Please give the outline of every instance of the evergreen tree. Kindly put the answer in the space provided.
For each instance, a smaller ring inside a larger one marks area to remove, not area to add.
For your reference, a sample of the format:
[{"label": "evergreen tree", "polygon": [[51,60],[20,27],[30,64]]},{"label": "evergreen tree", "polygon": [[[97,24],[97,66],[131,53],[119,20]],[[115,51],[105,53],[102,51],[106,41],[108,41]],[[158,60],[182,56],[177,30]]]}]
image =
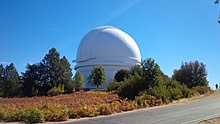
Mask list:
[{"label": "evergreen tree", "polygon": [[65,92],[68,93],[72,92],[73,90],[72,71],[72,70],[68,61],[65,56],[60,59],[60,55],[59,54],[56,50],[57,49],[53,48],[49,50],[49,51],[45,56],[43,60],[38,64],[28,65],[25,73],[23,73],[23,81],[24,79],[23,86],[23,92],[25,96],[30,96],[38,94],[39,95],[49,95],[47,94],[50,89],[55,88],[62,85],[63,86],[64,85]]},{"label": "evergreen tree", "polygon": [[94,66],[92,71],[91,72],[91,73],[88,78],[89,83],[97,87],[97,88],[101,85],[105,83],[106,83],[105,72],[104,68],[101,66]]},{"label": "evergreen tree", "polygon": [[133,76],[137,75],[142,76],[143,76],[143,71],[142,73],[143,70],[141,65],[134,65],[136,66],[132,66],[130,69],[130,74]]},{"label": "evergreen tree", "polygon": [[0,77],[2,78],[3,73],[4,69],[3,65],[1,63],[0,66]]},{"label": "evergreen tree", "polygon": [[175,70],[174,69],[174,73],[172,77],[176,80],[182,84],[184,84],[188,86],[190,88],[191,88],[195,86],[208,86],[208,82],[206,78],[207,76],[207,74],[206,69],[204,64],[199,62],[200,61],[196,61],[194,62],[190,62],[186,63],[188,62],[182,63],[182,64],[180,68],[181,69]]},{"label": "evergreen tree", "polygon": [[76,91],[78,91],[83,88],[85,87],[84,78],[81,72],[76,72],[75,76],[74,77],[74,83],[75,87],[74,85]]},{"label": "evergreen tree", "polygon": [[156,63],[155,62],[153,59],[149,58],[145,60],[141,63],[143,71],[143,77],[142,75],[143,80],[147,83],[148,87],[148,88],[153,86],[157,84],[154,83],[156,83],[158,78],[163,75],[162,71],[160,69],[159,65]]},{"label": "evergreen tree", "polygon": [[3,96],[2,88],[3,78],[3,74],[4,68],[2,64],[0,66],[0,97]]},{"label": "evergreen tree", "polygon": [[[220,0],[215,0],[214,2],[215,4],[219,4],[220,2]],[[220,14],[219,17],[218,23],[220,23]]]},{"label": "evergreen tree", "polygon": [[12,63],[8,66],[6,66],[3,72],[3,81],[2,85],[3,97],[11,97],[19,95],[19,91],[20,85],[19,80],[19,76],[18,72],[14,66],[14,64]]},{"label": "evergreen tree", "polygon": [[64,87],[65,93],[69,93],[73,92],[73,85],[72,74],[73,76],[71,66],[69,62],[68,61],[64,55],[60,60],[61,64],[61,81],[64,85]]},{"label": "evergreen tree", "polygon": [[50,87],[49,89],[51,88],[59,85],[60,82],[61,84],[61,79],[62,71],[61,67],[60,56],[58,52],[57,52],[55,48],[51,48],[49,51],[49,53],[45,55],[44,60],[43,58],[42,63],[44,67],[44,71],[47,79],[46,81]]},{"label": "evergreen tree", "polygon": [[22,77],[23,81],[22,86],[23,95],[26,96],[34,96],[38,94],[38,89],[41,85],[43,83],[40,83],[40,79],[41,77],[39,71],[39,66],[36,64],[32,64],[34,65],[27,64],[26,70],[25,73],[22,73]]}]

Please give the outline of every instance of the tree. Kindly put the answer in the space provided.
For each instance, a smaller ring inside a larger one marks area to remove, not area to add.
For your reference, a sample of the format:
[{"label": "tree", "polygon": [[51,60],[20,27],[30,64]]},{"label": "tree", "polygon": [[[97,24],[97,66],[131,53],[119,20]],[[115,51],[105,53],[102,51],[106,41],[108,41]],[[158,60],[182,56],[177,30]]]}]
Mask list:
[{"label": "tree", "polygon": [[[22,73],[22,81],[23,79],[22,87],[23,95],[26,96],[33,96],[38,95],[38,94],[39,89],[43,89],[39,87],[41,87],[43,83],[41,81],[42,76],[41,76],[39,64],[38,65],[36,64],[32,64],[34,65],[27,64],[25,73]],[[41,90],[40,92],[42,92]]]},{"label": "tree", "polygon": [[61,78],[60,76],[61,80],[61,83],[65,84],[64,85],[64,89],[65,93],[72,93],[73,91],[73,85],[72,74],[73,76],[71,66],[69,62],[68,61],[64,55],[60,60],[61,64]]},{"label": "tree", "polygon": [[137,75],[133,76],[132,76],[128,79],[126,79],[122,82],[120,82],[120,86],[118,86],[118,92],[119,96],[123,98],[134,99],[136,95],[137,97],[138,95],[141,91],[145,91],[147,88],[147,86],[145,82],[143,81],[141,76]]},{"label": "tree", "polygon": [[47,94],[50,89],[54,88],[54,89],[62,85],[63,86],[64,84],[64,89],[65,93],[71,93],[73,90],[72,71],[72,70],[68,61],[64,55],[60,60],[60,56],[59,54],[56,50],[55,48],[51,48],[42,61],[42,62],[36,64],[30,65],[28,63],[27,69],[23,75],[23,81],[24,79],[23,86],[23,92],[25,96],[42,95],[49,95]]},{"label": "tree", "polygon": [[152,58],[148,58],[141,63],[143,71],[142,74],[143,72],[143,77],[142,75],[143,80],[147,83],[148,87],[150,87],[154,86],[157,81],[158,78],[163,75],[162,71],[160,69],[159,65],[156,63],[155,62]]},{"label": "tree", "polygon": [[4,68],[2,64],[0,66],[0,96],[4,95],[2,93],[2,88],[3,78],[3,74]]},{"label": "tree", "polygon": [[47,88],[47,91],[54,87],[58,87],[60,84],[64,84],[64,88],[66,93],[69,93],[73,91],[71,88],[73,84],[71,77],[72,77],[72,70],[68,61],[65,56],[60,59],[60,55],[59,54],[54,47],[49,50],[49,53],[45,55],[44,59],[42,60],[42,64],[44,68],[44,73],[46,77],[45,84]]},{"label": "tree", "polygon": [[142,76],[143,76],[143,71],[142,73],[143,70],[141,65],[134,65],[136,66],[132,66],[130,69],[130,74],[133,76],[137,75]]},{"label": "tree", "polygon": [[76,91],[78,91],[83,88],[85,87],[84,78],[81,72],[76,72],[75,76],[74,77],[74,83],[75,87],[74,85]]},{"label": "tree", "polygon": [[46,77],[48,82],[51,86],[50,88],[60,85],[58,84],[61,83],[61,75],[63,70],[61,68],[60,56],[58,52],[57,52],[55,48],[51,48],[49,51],[49,53],[45,55],[44,60],[43,58],[42,63],[45,68],[44,70],[45,72]]},{"label": "tree", "polygon": [[174,70],[173,79],[177,80],[178,81],[182,84],[184,84],[188,86],[190,88],[191,88],[195,86],[208,86],[208,82],[206,78],[207,77],[207,73],[206,68],[204,64],[199,62],[200,61],[196,61],[194,62],[190,62],[186,63],[188,62],[182,63],[182,64],[180,68],[181,69],[179,69]]},{"label": "tree", "polygon": [[127,70],[122,69],[118,71],[117,71],[116,75],[115,73],[114,79],[118,82],[124,81],[124,79],[127,79],[131,76],[129,71]]},{"label": "tree", "polygon": [[3,72],[3,78],[2,87],[3,97],[11,97],[18,96],[19,94],[20,83],[19,82],[19,76],[18,72],[14,66],[14,65],[12,62],[11,64],[6,66]]},{"label": "tree", "polygon": [[3,75],[4,68],[2,64],[0,64],[0,76],[2,79],[2,73]]},{"label": "tree", "polygon": [[[220,0],[215,0],[214,4],[215,2],[215,4],[219,4]],[[218,23],[220,23],[220,14],[219,17]]]},{"label": "tree", "polygon": [[91,72],[91,73],[88,78],[88,82],[92,85],[95,85],[98,89],[98,87],[106,82],[105,73],[105,71],[103,67],[101,66],[94,66],[92,71]]}]

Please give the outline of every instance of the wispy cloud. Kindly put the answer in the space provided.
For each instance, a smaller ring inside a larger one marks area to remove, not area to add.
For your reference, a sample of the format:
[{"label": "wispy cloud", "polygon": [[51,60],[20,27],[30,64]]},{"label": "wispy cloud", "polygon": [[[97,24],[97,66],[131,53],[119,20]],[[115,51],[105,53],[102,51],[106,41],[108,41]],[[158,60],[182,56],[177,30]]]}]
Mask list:
[{"label": "wispy cloud", "polygon": [[98,21],[97,23],[100,25],[100,24],[104,24],[107,23],[120,15],[125,12],[130,8],[139,2],[141,0],[129,0],[129,1],[122,5],[117,8],[110,13],[105,16]]},{"label": "wispy cloud", "polygon": [[11,63],[9,62],[2,61],[1,63],[0,61],[0,64],[7,65],[9,65]]},{"label": "wispy cloud", "polygon": [[57,26],[52,23],[48,22],[45,23],[41,26],[46,30],[58,30]]}]

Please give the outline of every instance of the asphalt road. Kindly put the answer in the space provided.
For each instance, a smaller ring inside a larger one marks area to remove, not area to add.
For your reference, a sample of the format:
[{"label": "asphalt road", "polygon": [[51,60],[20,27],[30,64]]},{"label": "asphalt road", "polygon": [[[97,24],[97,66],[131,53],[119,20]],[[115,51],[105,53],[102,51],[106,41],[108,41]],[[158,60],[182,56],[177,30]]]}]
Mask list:
[{"label": "asphalt road", "polygon": [[202,120],[204,120],[215,117],[220,116],[220,97],[210,97],[212,98],[207,98],[196,100],[191,101],[189,102],[173,104],[159,107],[147,109],[144,109],[130,112],[106,116],[91,118],[79,120],[75,120],[70,122],[65,122],[65,124],[189,124],[196,123]]}]

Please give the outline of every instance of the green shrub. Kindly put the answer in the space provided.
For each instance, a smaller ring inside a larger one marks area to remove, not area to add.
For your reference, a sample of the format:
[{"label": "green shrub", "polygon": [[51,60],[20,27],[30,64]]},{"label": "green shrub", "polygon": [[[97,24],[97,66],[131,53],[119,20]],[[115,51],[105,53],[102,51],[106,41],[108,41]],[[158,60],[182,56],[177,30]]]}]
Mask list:
[{"label": "green shrub", "polygon": [[43,106],[42,109],[43,112],[45,116],[45,120],[48,121],[64,121],[68,119],[69,117],[69,111],[66,106],[64,106],[60,104],[47,104]]},{"label": "green shrub", "polygon": [[111,107],[114,112],[121,112],[120,105],[122,104],[118,101],[115,101],[111,102]]},{"label": "green shrub", "polygon": [[72,119],[79,117],[77,114],[76,110],[74,109],[69,109],[69,118],[73,118]]},{"label": "green shrub", "polygon": [[5,110],[2,108],[0,108],[0,119],[2,120],[4,118],[5,114]]},{"label": "green shrub", "polygon": [[47,94],[52,96],[64,93],[64,85],[59,85],[58,87],[54,87],[47,92]]},{"label": "green shrub", "polygon": [[137,106],[136,102],[127,100],[126,98],[125,100],[121,100],[120,109],[123,111],[129,111],[133,110],[137,108]]},{"label": "green shrub", "polygon": [[141,90],[142,91],[146,90],[147,86],[140,76],[136,75],[137,76],[133,76],[129,79],[127,79],[122,82],[121,83],[121,84],[118,89],[118,93],[120,97],[125,98],[131,99],[135,99],[135,96],[138,96],[138,94]]},{"label": "green shrub", "polygon": [[116,91],[117,93],[119,86],[120,86],[122,82],[118,82],[115,81],[108,83],[107,90],[110,91]]},{"label": "green shrub", "polygon": [[16,114],[16,118],[18,118],[15,120],[20,121],[28,122],[28,117],[30,114],[30,112],[26,110],[17,110]]},{"label": "green shrub", "polygon": [[190,98],[192,95],[192,90],[189,89],[186,85],[182,85],[182,93],[184,98]]},{"label": "green shrub", "polygon": [[122,69],[120,70],[118,70],[114,77],[114,79],[118,82],[124,81],[126,79],[130,78],[131,74],[130,75],[130,71]]},{"label": "green shrub", "polygon": [[135,100],[138,106],[142,107],[144,102],[142,98],[141,100],[141,97],[137,96],[136,95]]},{"label": "green shrub", "polygon": [[166,99],[170,100],[171,98],[169,90],[164,86],[160,85],[162,86],[158,86],[152,87],[147,90],[147,94],[152,95],[150,96],[155,96],[157,98],[162,98],[163,101],[168,100]]},{"label": "green shrub", "polygon": [[200,94],[200,95],[209,93],[210,94],[214,92],[209,88],[211,87],[203,86],[195,86],[197,87],[193,87],[192,90]]},{"label": "green shrub", "polygon": [[110,104],[101,104],[99,107],[100,116],[101,115],[109,115],[113,113],[112,109],[111,108]]},{"label": "green shrub", "polygon": [[81,117],[94,117],[100,114],[96,109],[95,107],[85,105],[83,106],[78,109],[77,108],[77,112],[76,110],[78,116]]},{"label": "green shrub", "polygon": [[17,120],[16,113],[17,111],[15,109],[11,109],[5,108],[5,110],[3,111],[5,111],[3,119],[5,121],[10,121],[8,122],[15,121]]},{"label": "green shrub", "polygon": [[155,106],[159,106],[159,105],[163,104],[163,102],[161,98],[159,99],[154,96],[148,95],[147,92],[141,92],[139,96],[135,99],[137,103],[138,104],[142,107],[147,107],[151,106],[151,107]]},{"label": "green shrub", "polygon": [[182,98],[183,96],[181,89],[170,88],[169,90],[170,96],[170,100],[177,100]]},{"label": "green shrub", "polygon": [[190,97],[192,93],[191,90],[184,85],[182,85],[178,82],[168,78],[164,78],[161,82],[157,83],[157,85],[149,88],[147,91],[147,94],[154,96],[158,98],[161,98],[165,103],[169,103],[169,101],[176,100],[183,98],[188,98]]},{"label": "green shrub", "polygon": [[30,111],[28,117],[27,115],[27,119],[26,116],[24,116],[28,123],[41,123],[45,121],[45,117],[43,113],[41,113],[43,112],[38,109],[34,109]]}]

